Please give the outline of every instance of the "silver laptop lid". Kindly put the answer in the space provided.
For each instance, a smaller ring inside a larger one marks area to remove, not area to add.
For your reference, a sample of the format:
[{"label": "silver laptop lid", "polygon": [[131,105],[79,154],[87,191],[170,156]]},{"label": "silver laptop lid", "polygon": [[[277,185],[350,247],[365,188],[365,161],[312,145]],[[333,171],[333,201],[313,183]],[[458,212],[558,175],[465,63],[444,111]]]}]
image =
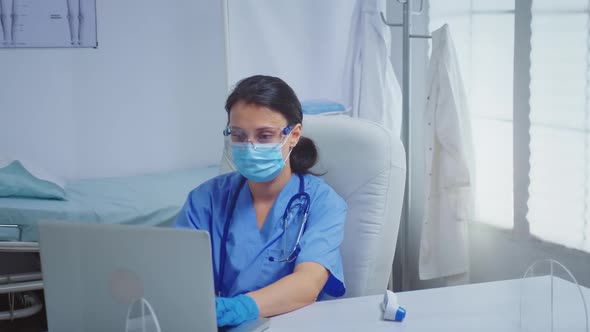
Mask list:
[{"label": "silver laptop lid", "polygon": [[59,223],[44,223],[39,225],[40,233],[40,249],[49,331],[124,331],[129,313],[132,317],[140,299],[144,299],[157,319],[162,331],[194,331],[217,332],[210,241],[207,232],[139,226],[65,224]]}]

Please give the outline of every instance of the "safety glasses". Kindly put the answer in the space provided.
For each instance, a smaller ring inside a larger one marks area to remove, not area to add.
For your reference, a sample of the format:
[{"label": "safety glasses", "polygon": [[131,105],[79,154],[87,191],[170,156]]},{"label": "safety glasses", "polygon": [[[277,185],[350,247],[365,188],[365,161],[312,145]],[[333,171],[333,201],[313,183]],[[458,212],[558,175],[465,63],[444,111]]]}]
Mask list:
[{"label": "safety glasses", "polygon": [[252,132],[249,132],[241,128],[233,126],[228,126],[223,130],[223,135],[229,138],[232,143],[251,143],[255,149],[257,144],[272,145],[282,145],[283,141],[289,134],[292,130],[294,126],[288,126],[283,128],[277,127],[264,127],[258,128]]}]

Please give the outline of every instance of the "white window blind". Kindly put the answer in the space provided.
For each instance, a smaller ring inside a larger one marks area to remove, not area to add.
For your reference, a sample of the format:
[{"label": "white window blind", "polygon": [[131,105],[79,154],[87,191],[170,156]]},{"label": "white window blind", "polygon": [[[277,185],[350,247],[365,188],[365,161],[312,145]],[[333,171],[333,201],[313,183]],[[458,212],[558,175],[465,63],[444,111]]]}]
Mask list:
[{"label": "white window blind", "polygon": [[435,30],[445,23],[449,24],[452,37],[456,47],[461,71],[468,98],[472,121],[476,168],[476,199],[477,221],[508,229],[513,228],[513,136],[512,132],[513,104],[514,14],[514,0],[491,1],[487,0],[463,0],[457,1],[431,0],[429,13],[430,17],[430,31]]},{"label": "white window blind", "polygon": [[530,129],[530,164],[529,211],[527,216],[531,234],[541,239],[590,252],[590,212],[590,167],[589,66],[589,39],[588,0],[534,0],[532,11],[531,36]]}]

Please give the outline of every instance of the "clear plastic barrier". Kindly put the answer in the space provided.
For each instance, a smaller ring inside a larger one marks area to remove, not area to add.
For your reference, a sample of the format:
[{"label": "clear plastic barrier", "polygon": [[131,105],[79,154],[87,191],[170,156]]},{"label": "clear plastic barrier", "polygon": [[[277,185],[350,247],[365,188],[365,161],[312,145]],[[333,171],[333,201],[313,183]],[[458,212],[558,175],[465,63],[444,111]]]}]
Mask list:
[{"label": "clear plastic barrier", "polygon": [[589,291],[580,287],[572,273],[558,261],[551,259],[536,261],[527,269],[521,281],[520,308],[520,325],[521,331],[549,332],[558,331],[572,331],[589,332],[588,325],[588,313],[583,291]]},{"label": "clear plastic barrier", "polygon": [[148,301],[143,298],[140,298],[130,305],[127,316],[126,325],[125,332],[161,332],[160,326],[157,317]]}]

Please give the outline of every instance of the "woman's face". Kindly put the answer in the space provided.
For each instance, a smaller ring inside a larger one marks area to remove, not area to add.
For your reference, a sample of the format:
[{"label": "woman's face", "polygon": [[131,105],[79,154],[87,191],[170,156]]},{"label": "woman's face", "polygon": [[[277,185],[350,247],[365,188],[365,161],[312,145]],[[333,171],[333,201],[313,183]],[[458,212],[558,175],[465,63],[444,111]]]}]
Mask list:
[{"label": "woman's face", "polygon": [[[282,148],[283,159],[287,158],[290,149],[296,145],[301,134],[301,124],[297,124],[286,139],[279,132],[288,125],[287,121],[283,115],[266,107],[253,104],[249,104],[239,101],[231,109],[229,116],[229,125],[232,129],[232,135],[238,132],[251,142],[256,143],[268,143],[274,139],[284,139],[280,142],[285,142]],[[288,166],[290,160],[285,160]],[[237,139],[234,135],[231,139]]]}]

